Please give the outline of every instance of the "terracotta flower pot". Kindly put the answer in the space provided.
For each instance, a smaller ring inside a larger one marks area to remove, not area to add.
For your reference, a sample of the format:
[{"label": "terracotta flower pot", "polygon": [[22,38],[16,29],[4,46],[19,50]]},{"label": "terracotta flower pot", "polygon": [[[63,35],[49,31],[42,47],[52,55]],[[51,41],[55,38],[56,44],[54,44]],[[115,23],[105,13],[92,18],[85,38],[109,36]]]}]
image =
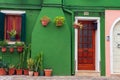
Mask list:
[{"label": "terracotta flower pot", "polygon": [[38,76],[40,74],[38,72],[34,72],[34,76]]},{"label": "terracotta flower pot", "polygon": [[42,20],[41,21],[41,22],[43,26],[47,26],[48,25],[48,21]]},{"label": "terracotta flower pot", "polygon": [[56,26],[59,27],[63,25],[64,24],[60,21],[58,21],[57,23],[56,21]]},{"label": "terracotta flower pot", "polygon": [[4,54],[7,50],[7,48],[6,47],[2,47],[1,50]]},{"label": "terracotta flower pot", "polygon": [[51,76],[52,74],[52,69],[44,69],[45,76]]},{"label": "terracotta flower pot", "polygon": [[20,47],[17,47],[17,50],[20,54],[23,50],[23,47],[22,46],[18,46]]},{"label": "terracotta flower pot", "polygon": [[28,69],[24,69],[24,75],[28,75],[29,74],[29,70]]},{"label": "terracotta flower pot", "polygon": [[0,68],[0,75],[6,75],[6,72],[4,68]]},{"label": "terracotta flower pot", "polygon": [[9,49],[10,53],[13,53],[14,52],[14,48],[12,47],[10,48]]},{"label": "terracotta flower pot", "polygon": [[79,25],[75,24],[74,23],[73,27],[78,29],[79,27],[80,29]]},{"label": "terracotta flower pot", "polygon": [[9,74],[10,75],[14,75],[15,73],[15,68],[10,68],[8,72]]},{"label": "terracotta flower pot", "polygon": [[16,69],[16,74],[18,75],[22,75],[22,69]]}]

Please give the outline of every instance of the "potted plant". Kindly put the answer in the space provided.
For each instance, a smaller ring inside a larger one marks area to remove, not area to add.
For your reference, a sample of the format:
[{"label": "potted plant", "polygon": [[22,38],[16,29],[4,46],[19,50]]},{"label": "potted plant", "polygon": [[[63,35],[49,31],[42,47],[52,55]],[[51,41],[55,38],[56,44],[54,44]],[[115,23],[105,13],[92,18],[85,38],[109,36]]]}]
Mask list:
[{"label": "potted plant", "polygon": [[32,58],[28,58],[30,59],[27,59],[27,66],[29,70],[29,75],[32,76],[33,75],[33,71],[34,61]]},{"label": "potted plant", "polygon": [[9,75],[14,75],[15,73],[15,69],[16,71],[15,66],[16,65],[11,64],[7,67],[9,67],[9,72],[8,70]]},{"label": "potted plant", "polygon": [[10,30],[12,31],[8,31],[9,37],[10,35],[10,40],[13,41],[15,41],[16,35],[17,33],[15,29]]},{"label": "potted plant", "polygon": [[63,25],[65,21],[65,18],[62,16],[58,16],[56,17],[55,17],[54,21],[57,27],[59,27]]},{"label": "potted plant", "polygon": [[16,42],[15,44],[17,48],[17,50],[19,53],[23,52],[23,48],[24,44],[23,42]]},{"label": "potted plant", "polygon": [[1,48],[1,50],[4,54],[7,50],[7,46],[6,48],[7,44],[7,41],[5,40],[1,42],[0,41]]},{"label": "potted plant", "polygon": [[2,56],[0,56],[0,75],[6,75],[7,71],[6,73],[7,65],[7,64],[2,61]]},{"label": "potted plant", "polygon": [[43,64],[43,54],[42,51],[39,55],[41,56],[40,61],[39,69],[40,71],[40,75],[43,76],[44,75]]},{"label": "potted plant", "polygon": [[21,64],[22,63],[17,64],[16,69],[16,74],[18,75],[22,75],[22,71]]},{"label": "potted plant", "polygon": [[14,52],[14,45],[11,44],[9,48],[9,52],[12,53]]},{"label": "potted plant", "polygon": [[35,73],[34,71],[34,76],[38,76],[39,74],[38,69],[40,69],[41,71],[42,67],[42,54],[40,53],[35,57],[34,62],[34,67]]},{"label": "potted plant", "polygon": [[83,28],[83,24],[81,22],[79,23],[75,23],[74,22],[73,27],[78,29],[78,28],[82,29]]},{"label": "potted plant", "polygon": [[41,22],[43,26],[47,26],[50,21],[50,18],[47,16],[43,16],[40,21],[41,21]]},{"label": "potted plant", "polygon": [[29,70],[26,68],[24,70],[23,69],[24,75],[28,75],[29,74]]}]

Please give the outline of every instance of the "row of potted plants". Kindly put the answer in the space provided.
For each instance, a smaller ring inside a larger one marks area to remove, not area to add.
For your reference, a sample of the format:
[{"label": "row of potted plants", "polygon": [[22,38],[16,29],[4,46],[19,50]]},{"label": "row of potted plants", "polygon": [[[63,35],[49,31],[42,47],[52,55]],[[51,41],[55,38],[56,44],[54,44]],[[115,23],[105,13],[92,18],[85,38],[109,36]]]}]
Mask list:
[{"label": "row of potted plants", "polygon": [[[43,70],[43,65],[42,61],[43,63],[42,59],[43,61],[42,57],[42,53],[38,54],[34,59],[32,58],[27,59],[27,68],[23,68],[23,61],[24,63],[23,57],[21,58],[20,63],[15,66],[16,65],[10,64],[8,65],[3,62],[1,58],[0,61],[0,75],[8,75],[6,74],[11,75],[16,75],[14,74],[19,75],[27,75],[34,76],[32,75],[36,76],[41,75],[43,76],[45,73],[45,76],[51,76],[52,70],[53,69],[44,69],[44,73]],[[21,54],[22,56],[24,55],[22,54]]]},{"label": "row of potted plants", "polygon": [[5,41],[0,41],[0,44],[1,50],[4,54],[7,50],[7,48],[9,48],[9,52],[12,53],[14,52],[14,49],[15,47],[20,54],[22,52],[24,47],[24,43],[22,42],[16,42],[15,44],[11,44],[9,45],[7,41],[3,40]]},{"label": "row of potted plants", "polygon": [[[43,70],[43,55],[44,54],[40,53],[34,58],[31,58],[27,59],[27,66],[29,70],[29,74],[31,77],[34,73],[34,76],[38,76],[39,74],[42,75],[44,74],[46,76],[51,76],[52,74],[52,69],[44,69],[44,73]],[[40,70],[40,74],[39,72]]]},{"label": "row of potted plants", "polygon": [[[63,25],[65,21],[65,18],[62,16],[58,16],[54,18],[54,22],[57,27],[59,27]],[[40,21],[41,21],[41,22],[43,26],[47,26],[50,21],[50,18],[47,16],[43,16]]]},{"label": "row of potted plants", "polygon": [[33,73],[34,73],[35,76],[42,75],[44,74],[44,71],[45,71],[45,76],[50,76],[52,71],[51,69],[46,69],[43,71],[43,56],[42,52],[41,52],[33,58],[31,58],[30,54],[31,56],[31,44],[27,45],[24,44],[20,42],[15,43],[16,46],[19,45],[21,45],[23,47],[24,45],[24,48],[21,53],[23,54],[19,54],[19,64],[16,65],[10,64],[9,65],[4,63],[3,61],[2,63],[2,59],[0,56],[0,75],[7,75],[5,74],[14,75],[12,74],[22,75],[24,72],[24,75],[26,75],[30,74],[32,77]]}]

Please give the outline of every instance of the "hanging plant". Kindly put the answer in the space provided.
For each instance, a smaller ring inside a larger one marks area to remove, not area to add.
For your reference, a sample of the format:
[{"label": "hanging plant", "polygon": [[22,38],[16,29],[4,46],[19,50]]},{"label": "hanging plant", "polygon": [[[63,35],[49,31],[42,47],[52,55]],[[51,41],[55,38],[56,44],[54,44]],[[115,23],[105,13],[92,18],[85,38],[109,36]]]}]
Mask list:
[{"label": "hanging plant", "polygon": [[58,16],[56,17],[55,17],[54,21],[57,27],[59,27],[63,25],[65,21],[65,18],[62,16]]},{"label": "hanging plant", "polygon": [[41,22],[43,26],[47,26],[50,21],[50,18],[47,16],[43,16],[40,21],[41,21]]},{"label": "hanging plant", "polygon": [[78,28],[82,29],[83,28],[83,24],[81,22],[79,23],[75,23],[74,22],[73,27],[78,29]]}]

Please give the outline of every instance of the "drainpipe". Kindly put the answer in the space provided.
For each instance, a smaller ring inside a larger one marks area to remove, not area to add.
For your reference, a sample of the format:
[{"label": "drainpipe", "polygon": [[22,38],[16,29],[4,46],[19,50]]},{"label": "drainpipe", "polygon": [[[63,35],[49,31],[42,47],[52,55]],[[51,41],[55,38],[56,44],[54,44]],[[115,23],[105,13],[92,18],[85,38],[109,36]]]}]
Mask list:
[{"label": "drainpipe", "polygon": [[[75,73],[75,63],[76,65],[75,61],[74,48],[74,29],[72,28],[70,28],[71,36],[72,34],[71,39],[71,74],[74,75]],[[63,10],[71,14],[72,16],[72,24],[74,21],[74,13],[71,11],[67,9],[62,8],[64,9]],[[63,3],[62,2],[62,4],[63,4]]]}]

